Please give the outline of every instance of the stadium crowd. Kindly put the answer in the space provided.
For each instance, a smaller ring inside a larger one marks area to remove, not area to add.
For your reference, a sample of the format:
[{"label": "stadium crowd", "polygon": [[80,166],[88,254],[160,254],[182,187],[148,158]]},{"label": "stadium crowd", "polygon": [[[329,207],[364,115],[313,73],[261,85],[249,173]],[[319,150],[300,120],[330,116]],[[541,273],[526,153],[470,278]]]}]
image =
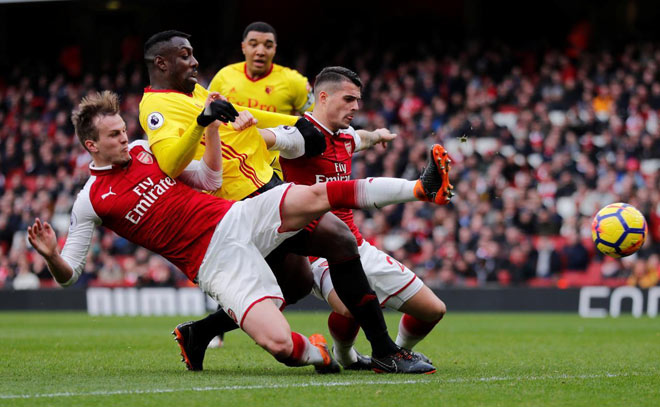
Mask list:
[{"label": "stadium crowd", "polygon": [[[414,179],[426,163],[427,146],[438,141],[448,149],[454,162],[451,177],[457,194],[446,208],[419,203],[395,206],[376,211],[356,211],[356,222],[366,239],[401,259],[431,287],[524,284],[561,287],[585,284],[630,284],[646,287],[658,284],[660,262],[660,44],[631,44],[618,51],[583,52],[576,56],[555,48],[538,55],[501,46],[470,43],[461,51],[423,59],[395,61],[370,52],[358,60],[332,61],[356,69],[364,82],[363,107],[352,123],[357,128],[387,127],[400,136],[386,148],[378,146],[354,158],[353,177],[386,176]],[[63,241],[68,228],[71,205],[88,176],[89,157],[74,135],[69,113],[82,96],[93,90],[110,89],[120,94],[129,137],[139,139],[145,137],[138,123],[138,106],[146,81],[142,68],[137,60],[111,72],[72,79],[63,71],[25,77],[18,68],[0,80],[0,286],[19,289],[54,285],[43,261],[27,246],[26,229],[35,217],[50,221]],[[164,260],[101,228],[95,237],[80,285],[160,285],[187,284]],[[650,226],[646,244],[637,254],[620,260],[609,259],[595,252],[591,239],[591,219],[600,207],[613,202],[628,202],[641,210]],[[200,83],[207,84],[216,70],[201,71]],[[316,73],[297,67],[312,80]]]}]

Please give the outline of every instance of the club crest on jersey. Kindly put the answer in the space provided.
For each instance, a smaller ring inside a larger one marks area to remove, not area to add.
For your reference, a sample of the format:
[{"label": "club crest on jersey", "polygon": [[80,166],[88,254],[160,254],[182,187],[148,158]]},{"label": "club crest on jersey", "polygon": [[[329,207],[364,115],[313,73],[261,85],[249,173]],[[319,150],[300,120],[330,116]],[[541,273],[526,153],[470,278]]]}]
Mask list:
[{"label": "club crest on jersey", "polygon": [[345,142],[344,142],[346,150],[349,155],[352,153],[352,146],[351,142],[347,141]]},{"label": "club crest on jersey", "polygon": [[150,130],[155,130],[162,126],[164,122],[164,118],[162,114],[158,112],[153,112],[148,116],[147,120],[147,124]]},{"label": "club crest on jersey", "polygon": [[266,94],[270,94],[273,90],[273,87],[271,86],[266,86],[265,89]]},{"label": "club crest on jersey", "polygon": [[137,160],[146,165],[149,165],[153,163],[153,158],[150,154],[145,151],[141,151],[137,156]]}]

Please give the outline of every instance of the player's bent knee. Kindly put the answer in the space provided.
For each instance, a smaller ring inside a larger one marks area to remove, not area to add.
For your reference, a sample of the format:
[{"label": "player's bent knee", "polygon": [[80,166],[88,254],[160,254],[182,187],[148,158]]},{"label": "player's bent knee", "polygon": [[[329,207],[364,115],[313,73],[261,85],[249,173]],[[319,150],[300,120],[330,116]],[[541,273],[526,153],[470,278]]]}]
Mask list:
[{"label": "player's bent knee", "polygon": [[433,311],[435,315],[434,320],[440,320],[443,318],[447,311],[446,305],[443,301],[438,299],[436,306]]},{"label": "player's bent knee", "polygon": [[425,321],[430,323],[433,322],[439,322],[443,318],[447,311],[445,303],[436,297],[431,301],[426,301],[423,305],[423,307],[418,306],[412,309],[399,310],[401,311],[409,313],[419,320]]},{"label": "player's bent knee", "polygon": [[435,322],[439,321],[443,318],[446,313],[447,309],[445,303],[441,300],[436,297],[434,301],[433,301],[425,307],[424,315],[422,319],[428,322]]}]

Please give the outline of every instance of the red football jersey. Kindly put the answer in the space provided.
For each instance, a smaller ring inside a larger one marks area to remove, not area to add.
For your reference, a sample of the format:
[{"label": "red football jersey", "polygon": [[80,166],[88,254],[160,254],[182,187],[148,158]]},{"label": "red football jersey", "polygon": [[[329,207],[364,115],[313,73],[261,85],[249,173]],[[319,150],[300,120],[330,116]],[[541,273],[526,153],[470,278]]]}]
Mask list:
[{"label": "red football jersey", "polygon": [[195,278],[217,225],[234,202],[199,192],[178,180],[172,179],[162,171],[146,145],[138,142],[131,145],[130,154],[132,159],[126,167],[91,167],[91,176],[74,205],[69,236],[62,254],[68,262],[79,267],[81,253],[86,254],[91,234],[90,223],[103,225],[132,242],[163,256],[184,272],[191,280]]},{"label": "red football jersey", "polygon": [[[351,180],[351,165],[353,153],[359,145],[360,139],[352,127],[341,130],[334,134],[314,118],[310,113],[306,113],[305,117],[319,129],[326,136],[326,149],[321,155],[314,157],[302,157],[290,160],[279,157],[285,181],[305,185],[311,185],[322,182],[341,180]],[[358,245],[362,244],[363,238],[359,230],[354,223],[352,209],[337,209],[332,211],[337,216],[346,223],[356,237]]]}]

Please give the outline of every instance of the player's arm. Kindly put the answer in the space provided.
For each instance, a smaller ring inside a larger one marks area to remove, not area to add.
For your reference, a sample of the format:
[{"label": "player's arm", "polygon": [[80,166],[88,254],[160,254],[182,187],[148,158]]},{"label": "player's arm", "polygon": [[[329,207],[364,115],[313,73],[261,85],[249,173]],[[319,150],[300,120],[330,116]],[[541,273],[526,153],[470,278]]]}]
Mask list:
[{"label": "player's arm", "polygon": [[173,178],[177,178],[194,157],[198,146],[204,133],[204,127],[200,126],[196,121],[193,121],[180,137],[165,138],[152,145],[151,149],[155,156],[161,169],[168,175]]},{"label": "player's arm", "polygon": [[326,146],[325,137],[314,125],[304,118],[299,118],[296,122],[295,126],[279,126],[275,128],[263,129],[259,130],[269,150],[275,150],[280,152],[281,157],[288,159],[294,159],[304,155],[310,157],[318,155],[325,151]]},{"label": "player's arm", "polygon": [[151,148],[158,161],[160,168],[167,174],[172,177],[178,177],[193,159],[206,127],[216,120],[227,122],[231,122],[238,116],[238,112],[233,108],[233,105],[225,100],[221,100],[219,94],[215,93],[211,93],[207,99],[207,103],[204,109],[190,125],[180,137],[171,137],[162,139],[151,146]]},{"label": "player's arm", "polygon": [[204,154],[201,161],[193,160],[190,163],[183,171],[179,177],[180,180],[191,187],[213,192],[222,186],[222,160],[221,145],[219,133],[220,121],[215,121],[206,127],[206,146]]},{"label": "player's arm", "polygon": [[360,141],[356,147],[356,151],[361,151],[369,148],[381,142],[384,146],[396,138],[398,134],[392,133],[386,128],[381,128],[373,131],[357,130],[356,132],[359,137]]},{"label": "player's arm", "polygon": [[54,231],[49,223],[45,222],[42,223],[38,217],[32,226],[28,226],[28,240],[35,249],[46,261],[49,270],[59,285],[67,285],[67,282],[71,281],[74,274],[74,270],[61,256],[57,248],[57,239]]},{"label": "player's arm", "polygon": [[45,260],[49,270],[59,285],[65,287],[75,283],[83,271],[91,242],[94,229],[101,222],[93,210],[89,200],[82,191],[74,204],[71,216],[71,223],[67,239],[61,254],[58,250],[56,234],[49,223],[40,221],[37,217],[34,224],[28,227],[28,241]]},{"label": "player's arm", "polygon": [[258,121],[258,127],[263,129],[266,128],[273,128],[282,125],[294,126],[299,118],[298,116],[294,116],[266,111],[234,105],[235,109],[240,112],[247,111],[251,113],[254,118]]}]

